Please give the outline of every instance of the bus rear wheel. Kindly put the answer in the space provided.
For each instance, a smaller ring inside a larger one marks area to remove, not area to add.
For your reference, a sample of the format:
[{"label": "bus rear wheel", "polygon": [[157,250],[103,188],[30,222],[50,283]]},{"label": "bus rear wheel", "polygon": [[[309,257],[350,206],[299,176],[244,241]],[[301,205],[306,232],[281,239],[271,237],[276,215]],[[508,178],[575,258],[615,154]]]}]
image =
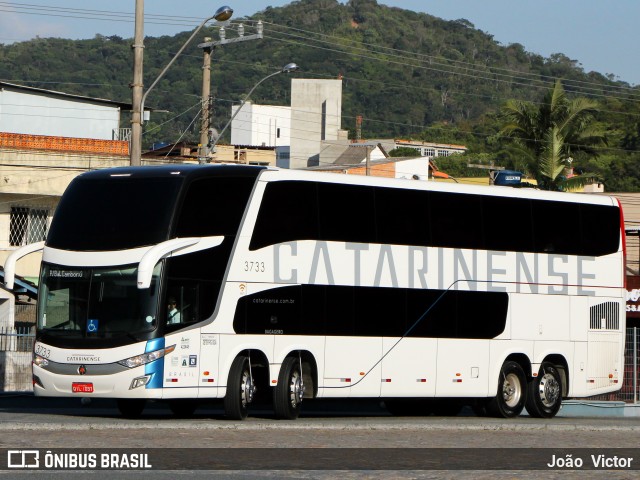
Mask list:
[{"label": "bus rear wheel", "polygon": [[277,384],[273,392],[273,403],[276,418],[293,420],[299,417],[301,405],[304,395],[304,384],[299,359],[294,357],[287,357],[282,364],[279,375]]},{"label": "bus rear wheel", "polygon": [[227,383],[227,390],[224,399],[224,407],[226,416],[233,420],[244,420],[248,415],[248,406],[253,400],[255,393],[255,387],[250,369],[249,358],[245,356],[240,356],[235,358],[231,366]]},{"label": "bus rear wheel", "polygon": [[522,368],[517,362],[511,361],[506,361],[501,368],[498,384],[497,395],[488,401],[486,408],[489,415],[501,418],[511,418],[516,417],[521,413],[524,408],[526,399],[526,377]]},{"label": "bus rear wheel", "polygon": [[540,418],[551,418],[555,416],[561,407],[562,397],[562,381],[558,370],[550,363],[545,362],[541,364],[538,376],[529,381],[526,408],[531,417]]},{"label": "bus rear wheel", "polygon": [[117,399],[117,407],[123,417],[128,418],[136,418],[140,417],[145,407],[146,403],[146,399]]}]

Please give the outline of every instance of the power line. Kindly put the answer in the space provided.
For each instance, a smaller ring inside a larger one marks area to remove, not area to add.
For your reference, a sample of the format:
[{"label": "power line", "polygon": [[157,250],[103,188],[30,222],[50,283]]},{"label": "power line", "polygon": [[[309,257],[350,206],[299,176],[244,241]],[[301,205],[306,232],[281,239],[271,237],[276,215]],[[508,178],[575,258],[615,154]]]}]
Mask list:
[{"label": "power line", "polygon": [[[498,74],[493,78],[486,75],[495,75],[485,72],[456,72],[417,63],[409,63],[389,57],[381,58],[376,57],[374,53],[370,54],[363,54],[347,53],[338,49],[320,46],[297,41],[284,39],[277,37],[265,34],[265,38],[269,38],[278,41],[292,45],[302,46],[330,52],[343,54],[364,59],[380,61],[386,64],[392,64],[398,66],[407,67],[463,77],[471,78],[475,80],[481,80],[498,83],[528,87],[537,87],[541,88],[552,89],[553,85],[544,86],[538,85],[533,85],[520,81],[516,81],[510,78],[498,78]],[[583,92],[584,95],[597,97],[622,99],[630,101],[640,101],[635,99],[619,96]]]},{"label": "power line", "polygon": [[[500,81],[505,81],[505,79],[486,77],[487,74],[506,78],[508,82],[525,86],[551,88],[540,78],[549,80],[554,77],[533,73],[516,71],[500,67],[485,65],[480,69],[477,63],[446,59],[441,57],[402,50],[382,45],[360,42],[352,42],[346,46],[351,49],[356,48],[357,50],[378,53],[391,52],[395,57],[400,56],[406,60],[428,61],[430,65],[434,64],[445,69],[430,68],[431,70],[451,75],[476,76],[481,75],[479,80]],[[76,15],[72,18],[94,18],[102,20],[123,21],[132,22],[132,13],[102,10],[74,9],[33,4],[6,2],[0,2],[0,7],[20,9],[20,13],[27,13],[43,15],[42,11],[63,13]],[[331,45],[345,47],[344,40],[334,36],[270,22],[264,22],[269,25],[296,33],[291,33],[274,30],[272,32],[310,41],[321,42]],[[589,95],[585,90],[595,90],[586,86],[593,85],[598,90],[603,88],[627,90],[632,97],[637,96],[629,86],[613,85],[604,86],[598,83],[579,80],[566,80],[565,85],[579,89]],[[193,26],[200,21],[194,17],[185,17],[147,14],[149,24],[156,20],[163,20],[162,24],[173,24],[177,18],[181,21],[178,25]],[[445,68],[462,68],[470,73],[448,70]],[[512,80],[528,80],[535,83],[531,84],[523,84]],[[404,62],[405,66],[421,67]]]},{"label": "power line", "polygon": [[[71,18],[94,19],[125,22],[133,22],[133,12],[123,12],[104,10],[82,9],[58,7],[38,4],[7,2],[0,2],[0,8],[11,9],[1,11],[11,11],[15,13],[51,16],[52,15],[71,16]],[[382,45],[364,42],[353,42],[347,46],[369,51],[375,49],[396,55],[416,57],[444,67],[455,67],[476,70],[479,68],[477,63],[448,59],[442,57],[403,50]],[[329,44],[344,46],[343,39],[330,35],[271,22],[263,22],[274,27],[298,33],[296,34],[272,30],[278,33],[296,38],[312,40]],[[171,24],[183,26],[196,26],[199,22],[200,18],[174,15],[159,15],[146,13],[146,23]],[[492,74],[501,75],[505,72],[510,75],[518,75],[513,78],[531,77],[532,81],[537,81],[541,78],[548,80],[554,78],[545,75],[520,71],[499,67],[484,65],[482,71],[489,69]],[[567,80],[567,85],[594,85],[601,89],[602,84],[579,80]],[[631,91],[631,87],[618,85],[609,85],[608,88],[612,88]],[[354,44],[362,45],[361,48]]]},{"label": "power line", "polygon": [[[363,42],[357,42],[364,46],[385,51],[389,51],[393,54],[400,54],[404,56],[416,57],[427,60],[430,64],[435,61],[437,65],[446,66],[456,66],[458,63],[461,67],[478,70],[479,65],[476,63],[452,59],[410,51],[403,50],[382,45]],[[482,65],[482,71],[489,69],[492,73],[499,72],[505,72],[519,76],[528,76],[537,81],[541,78],[554,82],[556,77],[531,72],[527,72],[488,65]],[[344,46],[343,39],[334,36],[293,27],[265,21],[264,24],[271,25],[285,29],[304,33],[310,35],[331,39],[333,41],[325,41],[330,44]],[[601,83],[596,82],[570,79],[572,80],[566,80],[567,85],[580,84],[602,87]],[[635,94],[632,87],[619,85],[609,85],[606,87],[628,90]],[[310,37],[298,36],[298,38],[308,38]],[[287,35],[294,36],[292,34]]]}]

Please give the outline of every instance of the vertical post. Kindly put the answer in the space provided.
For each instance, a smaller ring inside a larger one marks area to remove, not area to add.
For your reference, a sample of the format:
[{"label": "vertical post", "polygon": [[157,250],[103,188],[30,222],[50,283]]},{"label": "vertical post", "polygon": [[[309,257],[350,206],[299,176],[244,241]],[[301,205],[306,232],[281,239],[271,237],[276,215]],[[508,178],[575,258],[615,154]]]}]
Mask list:
[{"label": "vertical post", "polygon": [[638,359],[637,338],[637,327],[633,327],[633,387],[634,392],[633,397],[633,404],[637,403],[638,393],[637,384],[638,376],[637,363]]},{"label": "vertical post", "polygon": [[132,109],[130,151],[130,165],[137,166],[141,165],[142,119],[141,105],[143,94],[143,60],[144,38],[144,0],[136,0],[135,7],[135,30],[134,43],[132,46],[134,53],[134,60],[132,90]]},{"label": "vertical post", "polygon": [[366,146],[366,176],[370,176],[371,174],[370,170],[371,154],[371,148],[370,146]]},{"label": "vertical post", "polygon": [[[210,110],[210,103],[211,67],[211,56],[212,48],[206,45],[203,49],[203,57],[202,97],[201,123],[199,149],[198,152],[198,159],[199,163],[207,163],[209,136],[209,121],[211,113]],[[205,37],[204,42],[211,42],[211,37]]]}]

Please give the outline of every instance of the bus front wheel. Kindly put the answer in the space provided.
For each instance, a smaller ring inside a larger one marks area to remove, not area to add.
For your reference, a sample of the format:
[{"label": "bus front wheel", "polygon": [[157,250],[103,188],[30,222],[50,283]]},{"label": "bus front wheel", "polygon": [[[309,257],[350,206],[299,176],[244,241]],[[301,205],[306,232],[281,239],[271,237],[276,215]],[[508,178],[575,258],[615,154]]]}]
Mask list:
[{"label": "bus front wheel", "polygon": [[304,386],[300,364],[300,360],[295,357],[287,357],[282,364],[279,375],[277,384],[273,392],[273,401],[276,418],[294,420],[299,416],[301,404],[304,396]]},{"label": "bus front wheel", "polygon": [[511,361],[506,361],[501,368],[498,384],[497,395],[488,401],[486,408],[489,414],[496,417],[503,418],[510,418],[517,417],[522,411],[525,405],[526,397],[526,389],[527,383],[525,374],[522,368],[517,362]]},{"label": "bus front wheel", "polygon": [[244,420],[248,414],[248,406],[252,401],[255,394],[255,387],[250,369],[249,358],[245,356],[240,356],[235,358],[231,366],[227,383],[227,391],[224,400],[225,415],[232,420]]},{"label": "bus front wheel", "polygon": [[558,370],[550,363],[545,362],[541,364],[538,376],[529,381],[526,408],[531,417],[540,418],[551,418],[555,416],[560,408],[562,400],[562,382]]}]

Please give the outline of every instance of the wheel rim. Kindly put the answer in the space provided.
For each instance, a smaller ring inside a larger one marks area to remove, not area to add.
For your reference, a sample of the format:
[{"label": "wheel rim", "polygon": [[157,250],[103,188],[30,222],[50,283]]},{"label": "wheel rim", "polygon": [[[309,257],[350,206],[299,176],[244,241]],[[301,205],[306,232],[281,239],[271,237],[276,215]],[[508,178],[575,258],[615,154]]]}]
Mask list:
[{"label": "wheel rim", "polygon": [[510,373],[506,375],[503,384],[502,393],[505,404],[509,407],[512,408],[516,407],[519,403],[522,396],[522,386],[520,381],[518,377],[515,373]]},{"label": "wheel rim", "polygon": [[560,386],[558,382],[554,376],[549,373],[545,373],[542,377],[539,384],[539,393],[541,402],[544,406],[549,408],[554,406],[558,400],[560,393]]},{"label": "wheel rim", "polygon": [[242,375],[241,386],[241,399],[243,407],[246,406],[252,402],[255,390],[253,384],[252,379],[248,370],[244,370]]},{"label": "wheel rim", "polygon": [[296,407],[302,402],[304,393],[304,387],[302,379],[298,371],[294,370],[291,375],[289,386],[290,386],[290,400],[292,407]]}]

